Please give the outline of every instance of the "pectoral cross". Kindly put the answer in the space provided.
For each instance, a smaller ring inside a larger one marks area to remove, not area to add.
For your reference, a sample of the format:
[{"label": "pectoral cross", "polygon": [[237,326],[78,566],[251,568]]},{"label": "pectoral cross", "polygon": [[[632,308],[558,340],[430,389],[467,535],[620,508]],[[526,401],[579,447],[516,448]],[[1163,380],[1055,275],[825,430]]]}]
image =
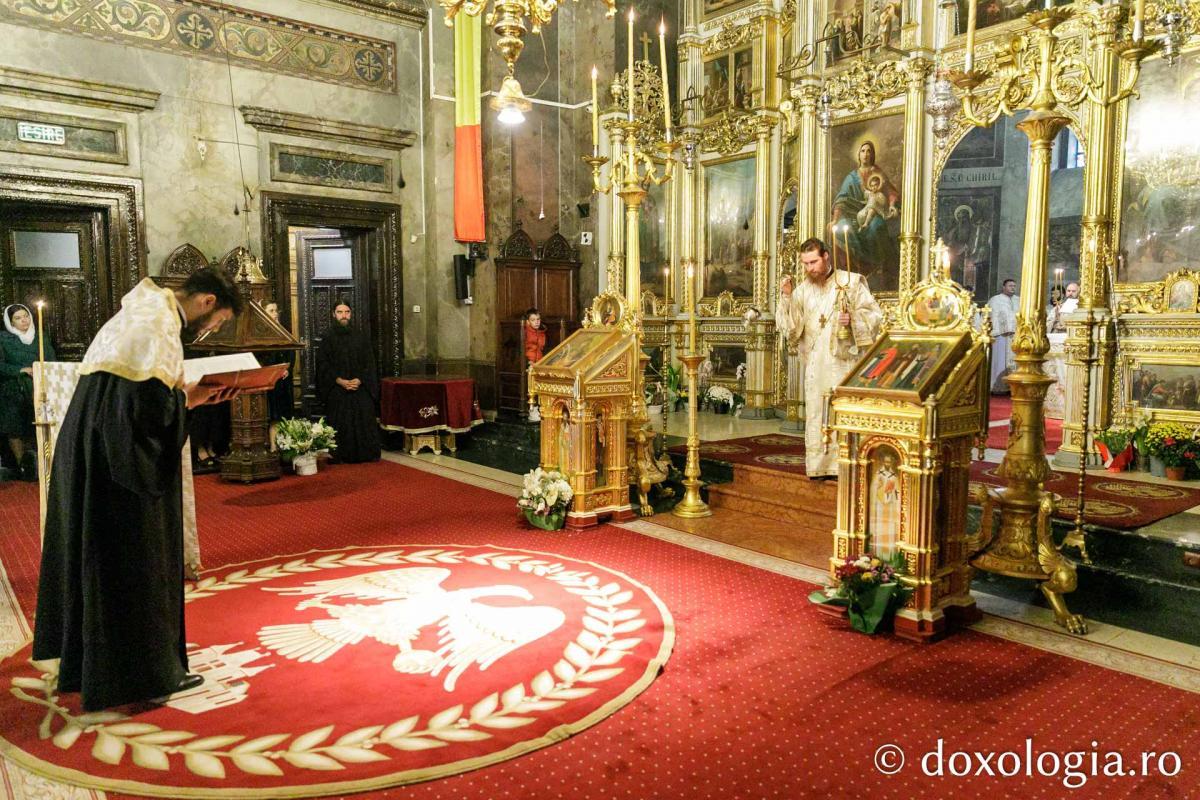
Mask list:
[{"label": "pectoral cross", "polygon": [[650,63],[650,53],[649,49],[652,42],[651,38],[644,30],[639,38],[643,48],[642,60]]}]

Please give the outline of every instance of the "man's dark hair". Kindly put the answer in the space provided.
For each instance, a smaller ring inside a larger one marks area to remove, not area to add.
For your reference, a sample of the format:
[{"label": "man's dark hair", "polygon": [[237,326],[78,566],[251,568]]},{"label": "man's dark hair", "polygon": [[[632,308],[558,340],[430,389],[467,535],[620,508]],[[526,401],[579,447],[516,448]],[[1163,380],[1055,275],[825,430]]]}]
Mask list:
[{"label": "man's dark hair", "polygon": [[215,309],[229,308],[235,316],[242,313],[244,306],[242,299],[237,289],[229,277],[222,270],[212,267],[205,267],[196,270],[186,279],[181,288],[185,295],[189,297],[198,294],[213,294],[216,300]]},{"label": "man's dark hair", "polygon": [[331,311],[331,315],[335,313],[338,307],[344,306],[348,308],[353,315],[353,306],[345,299],[339,299],[334,305]]},{"label": "man's dark hair", "polygon": [[1007,283],[1012,283],[1016,286],[1016,282],[1015,279],[1006,279],[1002,282],[1002,286],[1009,284]]},{"label": "man's dark hair", "polygon": [[800,245],[799,252],[804,253],[816,250],[823,256],[828,253],[825,243],[819,238],[815,237],[810,237]]},{"label": "man's dark hair", "polygon": [[526,321],[531,316],[536,314],[540,316],[540,311],[535,307],[531,307],[525,311],[523,317]]}]

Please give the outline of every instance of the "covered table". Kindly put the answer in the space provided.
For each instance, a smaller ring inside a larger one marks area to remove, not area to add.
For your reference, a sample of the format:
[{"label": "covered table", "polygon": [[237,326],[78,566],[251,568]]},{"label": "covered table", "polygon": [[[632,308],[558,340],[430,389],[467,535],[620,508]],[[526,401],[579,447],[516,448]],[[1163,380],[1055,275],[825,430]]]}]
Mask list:
[{"label": "covered table", "polygon": [[414,455],[425,446],[440,454],[443,444],[452,452],[456,451],[456,435],[467,431],[483,422],[482,414],[475,399],[474,380],[469,378],[422,379],[416,378],[387,378],[382,381],[380,396],[380,424],[384,430],[404,432],[404,449]]}]

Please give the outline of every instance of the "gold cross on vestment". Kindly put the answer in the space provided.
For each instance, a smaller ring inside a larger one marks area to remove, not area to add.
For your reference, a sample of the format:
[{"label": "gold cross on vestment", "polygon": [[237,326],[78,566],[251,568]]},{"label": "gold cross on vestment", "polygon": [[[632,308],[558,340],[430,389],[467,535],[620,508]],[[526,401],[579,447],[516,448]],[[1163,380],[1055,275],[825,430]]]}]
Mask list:
[{"label": "gold cross on vestment", "polygon": [[650,61],[650,54],[649,50],[652,39],[644,30],[639,38],[639,40],[643,47],[643,56],[642,60],[648,62]]}]

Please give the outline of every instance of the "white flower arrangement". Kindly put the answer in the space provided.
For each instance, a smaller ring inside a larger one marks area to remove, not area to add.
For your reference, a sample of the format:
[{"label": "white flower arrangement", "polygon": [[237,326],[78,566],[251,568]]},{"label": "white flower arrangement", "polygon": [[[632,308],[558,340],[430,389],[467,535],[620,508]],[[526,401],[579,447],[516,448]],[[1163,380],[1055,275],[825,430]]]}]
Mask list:
[{"label": "white flower arrangement", "polygon": [[556,470],[547,471],[539,467],[524,476],[523,490],[517,504],[519,508],[539,516],[545,516],[565,510],[573,496],[573,491],[565,475]]},{"label": "white flower arrangement", "polygon": [[734,398],[734,394],[729,388],[719,385],[713,385],[707,391],[707,396],[710,403],[727,404],[732,405]]},{"label": "white flower arrangement", "polygon": [[747,365],[744,361],[736,367],[736,378],[740,381],[744,381],[747,376]]},{"label": "white flower arrangement", "polygon": [[322,418],[314,422],[295,418],[279,420],[276,439],[277,447],[286,459],[293,459],[298,456],[310,453],[323,453],[336,448],[336,431]]}]

